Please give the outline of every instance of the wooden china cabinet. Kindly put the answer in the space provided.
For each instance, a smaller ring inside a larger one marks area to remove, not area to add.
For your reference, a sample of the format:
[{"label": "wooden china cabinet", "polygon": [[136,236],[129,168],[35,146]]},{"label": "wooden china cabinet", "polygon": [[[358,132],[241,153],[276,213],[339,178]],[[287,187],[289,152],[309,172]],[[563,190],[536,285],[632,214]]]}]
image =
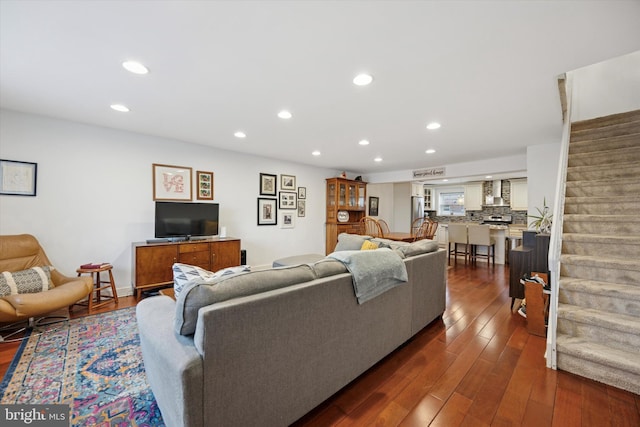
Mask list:
[{"label": "wooden china cabinet", "polygon": [[356,234],[360,233],[360,221],[366,214],[366,182],[351,180],[343,178],[328,178],[326,192],[326,253],[328,254],[334,251],[339,233],[347,233]]}]

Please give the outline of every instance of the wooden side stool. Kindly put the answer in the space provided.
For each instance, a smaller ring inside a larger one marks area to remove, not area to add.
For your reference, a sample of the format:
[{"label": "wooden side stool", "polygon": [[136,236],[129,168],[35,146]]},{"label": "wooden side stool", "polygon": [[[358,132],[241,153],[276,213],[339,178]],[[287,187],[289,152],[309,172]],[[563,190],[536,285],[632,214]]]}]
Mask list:
[{"label": "wooden side stool", "polygon": [[[118,303],[118,298],[113,276],[111,264],[97,264],[94,266],[82,266],[76,270],[78,274],[78,277],[84,274],[90,274],[94,283],[94,288],[92,292],[88,297],[87,305],[89,314],[95,309],[96,309],[112,302]],[[103,272],[108,272],[109,280],[101,280],[100,273]],[[102,290],[111,289],[112,296],[108,296],[102,295]],[[84,305],[84,303],[80,303],[80,305]]]}]

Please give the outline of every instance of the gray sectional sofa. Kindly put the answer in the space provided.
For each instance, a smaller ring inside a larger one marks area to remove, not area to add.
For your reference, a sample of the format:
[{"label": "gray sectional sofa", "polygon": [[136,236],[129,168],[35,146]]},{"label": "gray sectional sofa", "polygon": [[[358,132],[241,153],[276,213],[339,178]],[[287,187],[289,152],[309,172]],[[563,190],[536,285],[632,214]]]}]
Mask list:
[{"label": "gray sectional sofa", "polygon": [[196,280],[183,288],[176,301],[164,295],[148,298],[137,304],[137,317],[143,356],[148,379],[167,426],[286,426],[297,420],[382,359],[443,313],[445,309],[446,252],[430,241],[403,244],[355,235],[342,235],[343,248],[358,249],[357,241],[370,240],[386,243],[402,258],[408,280],[361,304],[357,302],[351,275],[345,264],[330,258],[315,263],[256,271],[224,277],[213,285]]}]

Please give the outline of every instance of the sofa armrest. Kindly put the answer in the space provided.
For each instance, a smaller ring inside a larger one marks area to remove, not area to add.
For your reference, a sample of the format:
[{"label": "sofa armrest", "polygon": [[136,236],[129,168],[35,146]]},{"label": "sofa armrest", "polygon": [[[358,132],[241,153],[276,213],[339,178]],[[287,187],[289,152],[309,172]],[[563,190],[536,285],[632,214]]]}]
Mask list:
[{"label": "sofa armrest", "polygon": [[202,358],[194,346],[192,337],[176,335],[173,328],[175,313],[175,301],[167,296],[158,296],[144,299],[137,305],[136,314],[145,369],[148,381],[151,387],[166,424],[172,426],[203,426],[203,373]]}]

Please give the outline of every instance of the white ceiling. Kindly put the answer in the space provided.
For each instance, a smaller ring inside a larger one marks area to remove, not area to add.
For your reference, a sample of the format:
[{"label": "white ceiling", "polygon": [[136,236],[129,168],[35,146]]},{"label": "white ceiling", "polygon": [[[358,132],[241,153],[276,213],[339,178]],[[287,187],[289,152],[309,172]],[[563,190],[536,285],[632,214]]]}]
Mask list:
[{"label": "white ceiling", "polygon": [[[524,153],[527,146],[559,141],[561,133],[561,114],[556,78],[564,72],[640,50],[640,1],[126,1],[24,1],[0,0],[0,107],[314,165],[339,170],[367,173],[416,169]],[[151,69],[147,76],[132,75],[121,67],[122,60],[138,59]],[[352,77],[363,71],[373,74],[373,84],[357,88]],[[125,103],[132,111],[118,114],[109,108],[111,103]],[[275,115],[283,107],[293,112],[293,118],[284,122]],[[443,125],[438,131],[428,131],[424,126],[434,119]],[[232,135],[239,129],[248,136],[242,141]],[[364,138],[372,142],[365,148],[356,143]],[[426,148],[435,148],[436,154],[425,155]],[[313,149],[322,151],[318,158],[311,155]],[[384,159],[378,164],[372,160],[378,155]]]}]

